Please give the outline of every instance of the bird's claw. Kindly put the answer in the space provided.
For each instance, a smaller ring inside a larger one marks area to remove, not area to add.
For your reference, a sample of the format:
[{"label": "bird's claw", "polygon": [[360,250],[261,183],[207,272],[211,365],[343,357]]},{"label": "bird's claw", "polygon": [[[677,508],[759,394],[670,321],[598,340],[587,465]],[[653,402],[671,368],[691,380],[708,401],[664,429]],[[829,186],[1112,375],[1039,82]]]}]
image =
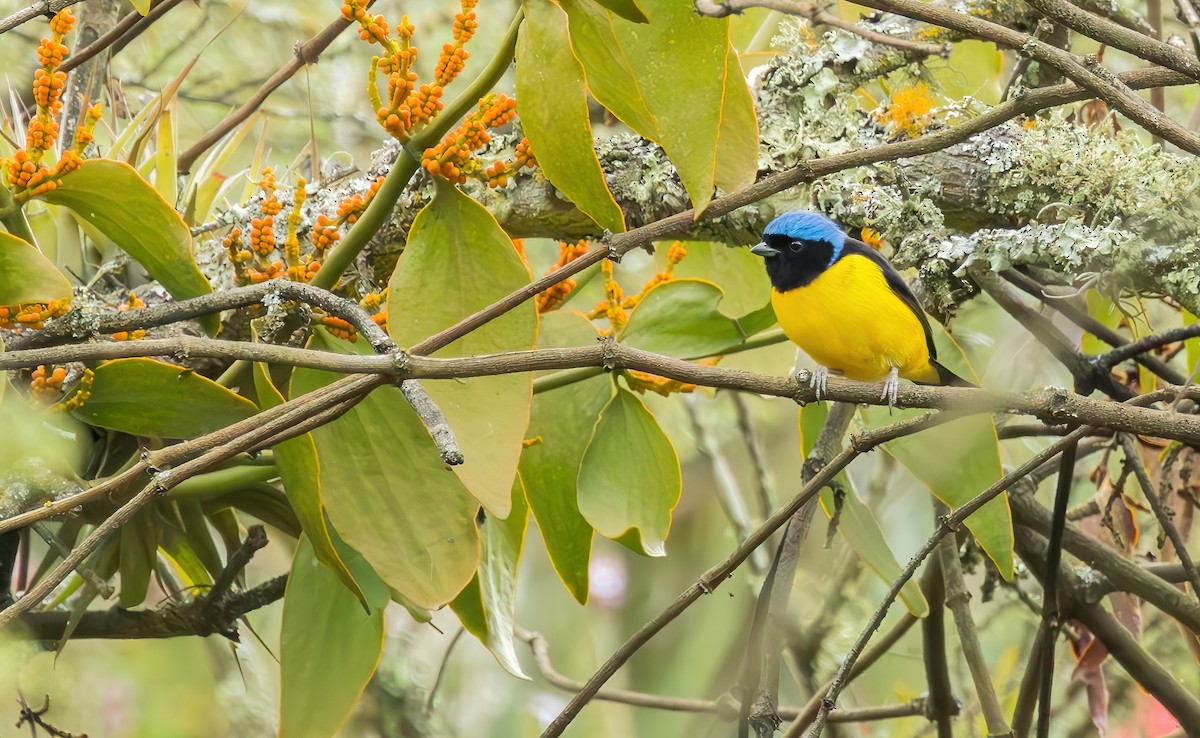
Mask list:
[{"label": "bird's claw", "polygon": [[829,371],[827,367],[819,365],[809,376],[809,386],[814,391],[815,399],[819,401],[827,394],[827,382],[829,375]]},{"label": "bird's claw", "polygon": [[893,410],[897,401],[899,384],[899,378],[898,369],[893,367],[885,379],[883,385],[883,390],[880,399],[888,402],[889,414]]}]

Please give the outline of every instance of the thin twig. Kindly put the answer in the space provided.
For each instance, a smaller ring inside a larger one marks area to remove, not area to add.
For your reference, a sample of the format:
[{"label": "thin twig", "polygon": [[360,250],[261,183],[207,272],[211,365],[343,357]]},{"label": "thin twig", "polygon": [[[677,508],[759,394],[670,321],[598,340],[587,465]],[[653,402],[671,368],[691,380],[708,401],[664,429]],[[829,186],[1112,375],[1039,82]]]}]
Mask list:
[{"label": "thin twig", "polygon": [[52,15],[78,3],[83,0],[41,0],[0,20],[0,34],[5,33],[35,18],[48,14]]},{"label": "thin twig", "polygon": [[919,56],[939,56],[944,58],[949,56],[951,45],[915,41],[874,31],[830,13],[821,6],[797,0],[754,0],[750,2],[743,0],[695,0],[694,7],[699,14],[711,17],[722,18],[755,7],[762,7],[790,15],[803,17],[815,24],[835,27],[876,44],[897,48]]},{"label": "thin twig", "polygon": [[1172,520],[1170,512],[1165,509],[1161,498],[1142,461],[1137,443],[1131,434],[1121,434],[1120,439],[1125,455],[1125,463],[1131,468],[1142,489],[1144,495],[1164,532],[1171,542],[1192,588],[1193,595],[1200,599],[1200,578],[1185,541]]},{"label": "thin twig", "polygon": [[[952,536],[948,536],[939,544],[939,556],[945,588],[945,604],[951,611],[958,632],[960,648],[971,675],[986,724],[989,737],[1011,736],[1012,732],[1006,721],[991,678],[991,673],[979,641],[975,622],[970,609],[970,597],[964,581],[957,540]],[[947,514],[949,510],[940,501],[935,504],[939,515]]]},{"label": "thin twig", "polygon": [[922,621],[922,653],[925,670],[931,721],[935,724],[938,738],[953,738],[952,718],[960,712],[959,703],[952,690],[946,646],[945,615],[945,590],[939,557],[932,558],[927,569],[929,586],[922,589],[929,605],[929,613]]},{"label": "thin twig", "polygon": [[[1002,493],[1016,481],[1035,471],[1044,462],[1055,457],[1068,445],[1078,440],[1085,432],[1080,429],[1043,450],[1016,469],[1006,474],[982,492],[941,520],[936,530],[915,554],[893,583],[883,600],[840,665],[808,734],[809,738],[818,738],[822,733],[826,717],[836,704],[837,699],[845,685],[850,670],[872,636],[901,590],[943,537],[957,530],[964,520],[989,501]],[[785,738],[797,738],[802,728],[798,722],[793,724],[785,734]]]},{"label": "thin twig", "polygon": [[61,64],[58,71],[68,72],[86,62],[105,50],[116,46],[118,42],[125,43],[134,38],[172,9],[180,4],[183,0],[155,0],[148,13],[144,16],[135,10],[128,13],[120,19],[111,29],[84,48],[76,51]]},{"label": "thin twig", "polygon": [[542,738],[552,738],[561,734],[584,706],[592,699],[603,684],[641,647],[703,595],[713,592],[751,553],[781,527],[829,481],[858,455],[896,437],[917,432],[961,416],[953,412],[925,414],[865,433],[821,470],[801,491],[767,520],[725,560],[710,569],[678,597],[662,612],[644,625],[610,656],[543,732]]}]

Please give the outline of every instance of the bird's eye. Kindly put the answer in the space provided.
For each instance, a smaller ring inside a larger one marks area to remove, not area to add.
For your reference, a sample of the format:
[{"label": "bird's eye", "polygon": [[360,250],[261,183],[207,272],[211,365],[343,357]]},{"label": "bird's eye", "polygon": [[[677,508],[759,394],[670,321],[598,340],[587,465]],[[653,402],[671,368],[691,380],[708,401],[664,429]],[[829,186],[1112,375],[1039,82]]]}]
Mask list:
[{"label": "bird's eye", "polygon": [[789,250],[793,253],[799,253],[803,248],[804,244],[800,241],[792,241],[789,245]]}]

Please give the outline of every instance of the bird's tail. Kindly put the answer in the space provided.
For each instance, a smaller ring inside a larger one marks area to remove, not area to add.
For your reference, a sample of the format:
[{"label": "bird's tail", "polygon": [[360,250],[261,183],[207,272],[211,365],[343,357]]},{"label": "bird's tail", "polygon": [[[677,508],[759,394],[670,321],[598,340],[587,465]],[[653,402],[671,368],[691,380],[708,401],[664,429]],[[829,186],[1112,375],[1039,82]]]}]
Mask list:
[{"label": "bird's tail", "polygon": [[947,386],[974,387],[978,386],[973,383],[962,378],[936,361],[931,359],[930,364],[936,370],[938,377],[938,384]]}]

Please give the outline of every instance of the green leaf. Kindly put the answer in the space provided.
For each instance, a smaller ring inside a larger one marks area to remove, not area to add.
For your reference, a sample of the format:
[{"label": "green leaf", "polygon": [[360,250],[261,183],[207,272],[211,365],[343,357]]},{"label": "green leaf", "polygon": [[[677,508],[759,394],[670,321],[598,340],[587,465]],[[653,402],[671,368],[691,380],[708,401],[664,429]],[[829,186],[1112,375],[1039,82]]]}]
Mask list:
[{"label": "green leaf", "polygon": [[450,604],[466,629],[482,641],[504,669],[514,676],[524,679],[530,678],[522,671],[515,649],[514,632],[517,575],[529,514],[524,488],[519,475],[513,483],[511,511],[507,519],[487,518],[481,527],[482,553],[478,570],[470,585]]},{"label": "green leaf", "polygon": [[[433,201],[417,215],[388,287],[389,332],[400,346],[411,346],[485,307],[531,281],[529,271],[491,212],[453,187],[440,187]],[[465,455],[465,463],[454,467],[454,472],[493,516],[507,517],[511,491],[529,418],[532,399],[532,376],[526,373],[453,380],[427,380],[423,384],[445,415]],[[533,348],[536,337],[537,315],[533,301],[528,301],[436,352],[439,357],[468,356]]]},{"label": "green leaf", "polygon": [[[884,582],[890,584],[900,576],[901,568],[872,512],[861,500],[850,476],[843,471],[836,476],[834,482],[845,491],[839,513],[838,532],[860,559]],[[824,402],[806,404],[798,410],[802,452],[806,456],[810,453],[828,413],[828,404]],[[915,617],[924,617],[930,609],[917,581],[909,580],[901,589],[899,596],[907,610]],[[820,504],[827,517],[832,517],[837,507],[833,489],[826,485],[821,491]]]},{"label": "green leaf", "polygon": [[718,308],[723,296],[721,288],[710,282],[694,279],[673,279],[656,285],[649,290],[631,314],[619,337],[622,342],[649,351],[682,358],[696,358],[720,353],[743,342],[746,336],[738,322],[723,315]]},{"label": "green leaf", "polygon": [[358,702],[364,688],[376,669],[382,651],[384,628],[384,609],[389,599],[387,588],[363,558],[348,548],[342,548],[341,556],[365,592],[369,613],[338,577],[320,562],[306,536],[302,536],[298,543],[285,593],[280,640],[280,738],[328,738],[334,735]]},{"label": "green leaf", "polygon": [[[277,444],[273,447],[276,465],[289,501],[318,559],[334,573],[366,608],[365,596],[352,574],[338,555],[329,533],[321,500],[321,490],[317,449],[310,433]],[[254,366],[254,379],[257,395],[264,411],[284,402],[284,397],[272,383],[265,364],[257,362]]]},{"label": "green leaf", "polygon": [[[576,488],[581,461],[601,410],[613,395],[613,385],[607,377],[598,376],[538,394],[535,398],[529,429],[529,437],[541,440],[523,451],[519,471],[525,485],[527,499],[550,560],[558,576],[574,598],[582,604],[588,599],[588,571],[593,531],[579,511]],[[590,323],[579,314],[562,311],[543,315],[538,347],[547,348],[586,345],[595,341],[597,333]]]},{"label": "green leaf", "polygon": [[631,391],[619,389],[601,413],[579,469],[578,488],[579,510],[596,531],[627,546],[636,552],[652,556],[665,556],[665,541],[670,528],[672,511],[680,499],[682,481],[679,461],[673,445],[644,404]]},{"label": "green leaf", "polygon": [[[105,159],[86,160],[78,169],[62,177],[60,186],[41,197],[47,202],[68,207],[133,257],[176,299],[185,299],[211,293],[212,287],[195,262],[190,231],[181,217],[144,178],[126,163]],[[207,330],[214,333],[218,325],[217,315],[202,318]]]},{"label": "green leaf", "polygon": [[119,560],[120,582],[119,606],[126,609],[135,607],[145,600],[152,574],[157,563],[158,536],[158,523],[155,510],[151,507],[142,510],[120,528],[120,556]]},{"label": "green leaf", "polygon": [[71,284],[54,265],[29,243],[8,233],[0,232],[0,306],[13,306],[26,303],[43,303],[70,297],[72,293]]},{"label": "green leaf", "polygon": [[636,0],[597,0],[599,4],[621,17],[629,21],[639,23],[648,23],[649,20],[645,13],[639,6]]},{"label": "green leaf", "polygon": [[[333,528],[372,565],[382,580],[420,607],[437,608],[454,598],[470,580],[478,563],[480,543],[474,520],[478,506],[457,476],[445,470],[433,441],[397,387],[380,387],[340,418],[311,432],[317,446],[322,499]],[[336,374],[308,369],[295,370],[290,394],[294,397],[313,391],[338,378]],[[337,339],[318,329],[309,347],[342,353],[368,353],[371,348]]]},{"label": "green leaf", "polygon": [[[1004,474],[994,422],[990,415],[974,415],[933,427],[918,434],[901,437],[884,444],[883,448],[899,462],[936,497],[953,510],[986,489]],[[1006,493],[1002,493],[964,521],[966,526],[1006,580],[1012,580],[1014,571],[1012,522]],[[972,378],[961,350],[940,326],[934,325],[934,335],[940,360],[960,376]],[[864,407],[863,414],[869,427],[878,427],[922,413],[920,409],[897,410],[890,414],[886,407]],[[930,463],[931,457],[936,457],[936,463]]]},{"label": "green leaf", "polygon": [[[770,284],[761,258],[755,256],[746,248],[732,248],[720,243],[704,242],[686,242],[687,256],[674,267],[675,278],[692,278],[717,284],[723,296],[718,306],[720,314],[732,319],[741,318],[770,304]],[[659,243],[655,256],[660,272],[666,265],[666,255],[670,243]]]},{"label": "green leaf", "polygon": [[[583,65],[591,95],[634,130],[663,147],[699,213],[712,199],[714,185],[731,189],[751,181],[757,166],[757,134],[753,145],[745,146],[749,133],[747,126],[754,114],[749,91],[734,58],[732,65],[728,19],[701,18],[687,2],[658,2],[652,9],[649,24],[638,24],[613,16],[593,0],[562,0],[569,16],[572,50]],[[729,141],[723,148],[720,142],[723,134]]]},{"label": "green leaf", "polygon": [[130,2],[137,12],[143,16],[147,15],[150,8],[151,0],[130,0]]},{"label": "green leaf", "polygon": [[95,369],[90,395],[74,415],[92,425],[142,436],[177,439],[197,437],[251,417],[256,411],[254,404],[215,382],[184,368],[146,358],[128,358],[104,362]]},{"label": "green leaf", "polygon": [[566,16],[559,7],[544,0],[524,1],[525,20],[521,27],[516,53],[516,92],[522,128],[538,158],[538,165],[548,180],[582,211],[600,226],[614,232],[625,231],[623,215],[607,186],[604,174],[594,149],[583,69],[571,52]]}]

